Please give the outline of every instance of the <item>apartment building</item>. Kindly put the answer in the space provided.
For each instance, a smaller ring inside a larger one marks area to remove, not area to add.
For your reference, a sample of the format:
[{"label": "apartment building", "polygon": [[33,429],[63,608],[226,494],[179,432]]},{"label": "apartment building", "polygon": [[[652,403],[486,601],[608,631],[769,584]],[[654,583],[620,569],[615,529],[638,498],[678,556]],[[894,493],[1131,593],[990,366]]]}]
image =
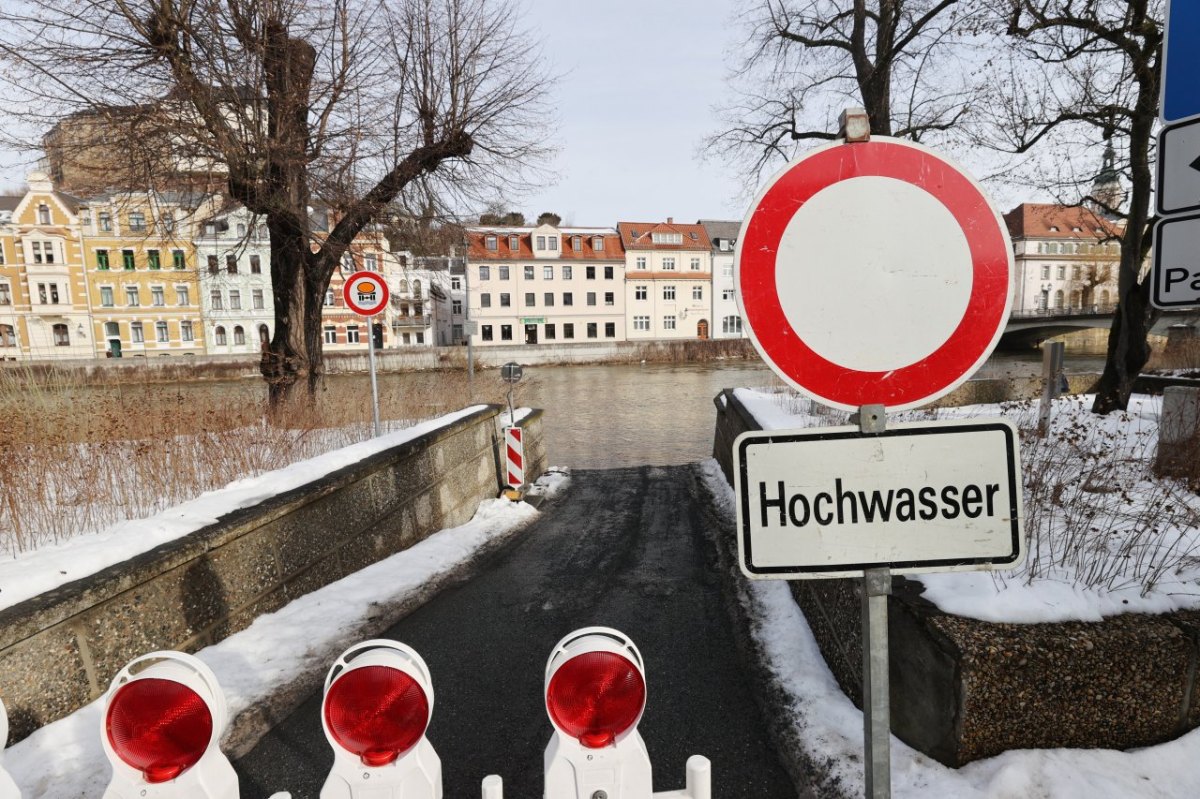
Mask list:
[{"label": "apartment building", "polygon": [[703,226],[711,241],[711,263],[712,281],[711,300],[712,338],[743,338],[747,336],[737,304],[734,276],[734,253],[737,238],[742,222],[729,220],[699,220],[698,224]]},{"label": "apartment building", "polygon": [[629,340],[666,339],[707,339],[711,337],[712,289],[711,240],[702,224],[677,224],[669,217],[666,222],[620,222],[617,227],[625,254],[625,305]]},{"label": "apartment building", "polygon": [[471,343],[485,346],[625,340],[626,332],[624,277],[625,259],[618,231],[608,227],[563,227],[547,224],[534,227],[468,227],[467,286],[470,319],[477,324]]},{"label": "apartment building", "polygon": [[229,205],[198,225],[195,246],[199,272],[199,297],[205,330],[205,349],[208,354],[258,354],[270,339],[274,325],[274,307],[271,281],[269,237],[264,220],[239,205]]}]

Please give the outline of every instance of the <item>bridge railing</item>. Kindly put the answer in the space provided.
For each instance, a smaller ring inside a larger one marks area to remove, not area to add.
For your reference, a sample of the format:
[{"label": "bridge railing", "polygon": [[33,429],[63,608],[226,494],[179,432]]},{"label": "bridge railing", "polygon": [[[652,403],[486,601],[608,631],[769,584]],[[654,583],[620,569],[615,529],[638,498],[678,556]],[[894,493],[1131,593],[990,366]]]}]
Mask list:
[{"label": "bridge railing", "polygon": [[1039,308],[1015,310],[1010,313],[1010,319],[1073,317],[1095,315],[1107,315],[1115,312],[1117,304],[1096,304],[1072,307],[1052,308]]}]

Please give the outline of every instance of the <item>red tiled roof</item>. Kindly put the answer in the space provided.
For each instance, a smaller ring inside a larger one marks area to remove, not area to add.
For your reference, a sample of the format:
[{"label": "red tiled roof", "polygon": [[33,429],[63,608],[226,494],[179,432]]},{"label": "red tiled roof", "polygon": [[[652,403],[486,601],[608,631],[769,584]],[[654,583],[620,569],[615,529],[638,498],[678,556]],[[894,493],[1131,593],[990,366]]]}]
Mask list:
[{"label": "red tiled roof", "polygon": [[[468,257],[472,260],[535,260],[531,228],[488,228],[484,229],[467,229],[469,246]],[[623,261],[625,256],[620,237],[610,230],[576,231],[559,229],[560,247],[557,259],[562,261],[589,260],[602,260]],[[487,248],[486,237],[496,235],[497,247],[494,251]],[[593,250],[593,240],[602,236],[604,245],[603,250]],[[516,236],[518,240],[518,249],[514,251],[509,248],[510,236]],[[575,250],[572,241],[577,235],[580,239],[580,250]],[[544,257],[538,260],[548,261],[552,260]]]},{"label": "red tiled roof", "polygon": [[1023,203],[1003,216],[1013,239],[1032,238],[1098,239],[1120,237],[1123,231],[1121,224],[1108,219],[1087,207],[1050,204]]},{"label": "red tiled roof", "polygon": [[[626,250],[711,250],[711,242],[703,224],[682,224],[669,221],[660,223],[634,222],[620,222],[617,226],[623,244]],[[682,244],[653,243],[651,234],[656,232],[681,233]]]}]

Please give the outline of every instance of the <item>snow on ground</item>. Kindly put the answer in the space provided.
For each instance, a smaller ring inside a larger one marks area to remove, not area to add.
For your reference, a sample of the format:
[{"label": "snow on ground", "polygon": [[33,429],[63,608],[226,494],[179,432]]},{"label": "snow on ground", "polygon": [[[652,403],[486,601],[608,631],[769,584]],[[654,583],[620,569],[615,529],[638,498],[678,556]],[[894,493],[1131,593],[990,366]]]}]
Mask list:
[{"label": "snow on ground", "polygon": [[[412,547],[294,601],[278,611],[258,618],[250,627],[196,654],[214,670],[227,699],[231,719],[269,695],[272,691],[312,671],[327,669],[338,652],[361,639],[356,632],[379,606],[396,605],[421,593],[428,584],[439,582],[470,560],[482,547],[495,542],[529,524],[539,514],[530,504],[493,499],[483,501],[470,523],[436,533]],[[71,715],[42,728],[4,753],[3,761],[28,799],[69,799],[100,796],[112,774],[100,744],[102,700],[97,700]],[[569,471],[555,468],[534,486],[537,492],[549,497],[561,492],[569,481]],[[271,786],[285,792],[290,786]],[[383,445],[383,438],[369,443]]]},{"label": "snow on ground", "polygon": [[[383,450],[399,445],[451,423],[486,406],[473,406],[450,414],[257,476],[233,481],[220,490],[206,492],[187,502],[167,509],[149,518],[122,521],[101,531],[85,532],[59,544],[42,546],[35,550],[0,559],[0,610],[78,579],[82,578],[214,523],[221,516],[298,487]],[[528,409],[519,409],[517,419],[523,418]]]},{"label": "snow on ground", "polygon": [[[1013,573],[969,572],[925,574],[915,577],[927,587],[924,596],[949,613],[985,620],[1029,623],[1071,620],[1093,621],[1124,612],[1161,613],[1176,609],[1200,607],[1200,498],[1180,481],[1155,478],[1150,469],[1156,448],[1161,397],[1133,396],[1127,412],[1100,417],[1090,412],[1091,396],[1056,399],[1049,435],[1041,440],[1032,434],[1037,418],[1037,403],[1008,403],[892,413],[891,422],[1007,416],[1020,428],[1026,534],[1032,534],[1026,563]],[[767,430],[844,425],[848,415],[825,409],[800,397],[739,388],[735,394]]]},{"label": "snow on ground", "polygon": [[[892,795],[898,799],[913,797],[938,799],[1181,799],[1200,795],[1200,730],[1195,730],[1171,742],[1132,751],[1060,749],[1010,751],[957,769],[948,768],[892,737]],[[752,621],[752,631],[774,681],[782,691],[784,708],[806,760],[826,769],[844,797],[863,796],[863,716],[839,687],[823,659],[811,631],[784,581],[751,581],[738,577],[739,598]],[[731,527],[734,523],[734,495],[715,460],[702,463],[705,484]]]}]

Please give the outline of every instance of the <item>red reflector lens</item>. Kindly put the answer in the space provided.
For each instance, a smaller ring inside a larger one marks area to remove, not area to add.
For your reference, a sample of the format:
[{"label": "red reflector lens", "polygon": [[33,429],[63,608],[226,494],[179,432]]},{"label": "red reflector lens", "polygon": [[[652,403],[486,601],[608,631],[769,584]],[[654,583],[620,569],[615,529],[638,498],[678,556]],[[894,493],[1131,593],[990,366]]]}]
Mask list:
[{"label": "red reflector lens", "polygon": [[347,671],[331,684],[325,699],[324,716],[331,734],[340,746],[359,757],[366,766],[382,766],[392,762],[418,742],[426,729],[429,718],[429,705],[425,693],[411,676],[397,669],[385,666],[371,665]]},{"label": "red reflector lens", "polygon": [[552,719],[558,727],[591,749],[608,745],[636,722],[645,702],[645,684],[640,672],[629,660],[617,654],[608,652],[589,652],[571,658],[556,671],[547,690],[547,708]]},{"label": "red reflector lens", "polygon": [[213,719],[208,705],[195,691],[175,681],[155,678],[145,678],[127,683],[118,690],[109,706],[106,721],[106,733],[113,750],[123,762],[140,771],[148,783],[160,783],[174,779],[198,762],[206,750],[213,735]]}]

